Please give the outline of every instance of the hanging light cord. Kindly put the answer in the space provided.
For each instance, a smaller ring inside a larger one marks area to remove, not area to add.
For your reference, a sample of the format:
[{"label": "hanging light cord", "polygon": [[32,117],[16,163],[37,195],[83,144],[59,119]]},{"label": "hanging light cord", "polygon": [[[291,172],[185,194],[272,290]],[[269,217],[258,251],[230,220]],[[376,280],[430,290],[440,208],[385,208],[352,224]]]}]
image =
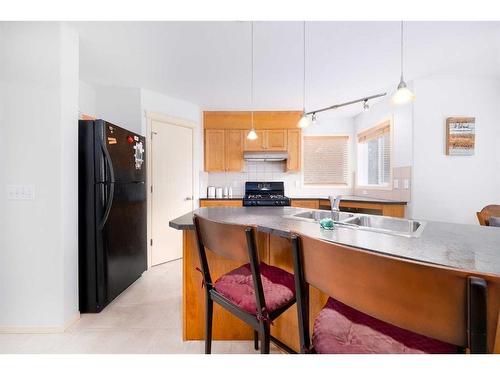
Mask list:
[{"label": "hanging light cord", "polygon": [[252,131],[254,128],[254,110],[253,112],[254,106],[254,24],[252,20],[251,23],[251,123]]},{"label": "hanging light cord", "polygon": [[400,55],[401,61],[401,80],[403,80],[403,21],[401,21],[401,26],[400,24],[401,32],[400,48],[400,52],[401,56]]},{"label": "hanging light cord", "polygon": [[303,21],[303,111],[305,114],[305,107],[306,87],[306,23],[307,22]]}]

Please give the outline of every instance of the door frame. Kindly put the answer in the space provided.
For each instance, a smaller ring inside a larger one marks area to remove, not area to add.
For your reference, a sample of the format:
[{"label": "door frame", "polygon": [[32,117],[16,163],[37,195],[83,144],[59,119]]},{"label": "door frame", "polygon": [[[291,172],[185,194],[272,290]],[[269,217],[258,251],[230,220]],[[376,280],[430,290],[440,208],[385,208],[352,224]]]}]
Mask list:
[{"label": "door frame", "polygon": [[197,124],[188,120],[171,116],[156,112],[145,111],[146,123],[146,153],[147,175],[147,265],[148,269],[152,267],[152,218],[153,214],[152,205],[152,194],[151,190],[152,186],[152,165],[153,160],[152,145],[152,122],[157,121],[162,123],[166,126],[173,125],[188,128],[192,130],[192,185],[193,199],[191,202],[192,209],[194,209],[195,180],[196,174],[195,167],[196,163],[194,159],[195,153],[195,133],[197,128]]}]

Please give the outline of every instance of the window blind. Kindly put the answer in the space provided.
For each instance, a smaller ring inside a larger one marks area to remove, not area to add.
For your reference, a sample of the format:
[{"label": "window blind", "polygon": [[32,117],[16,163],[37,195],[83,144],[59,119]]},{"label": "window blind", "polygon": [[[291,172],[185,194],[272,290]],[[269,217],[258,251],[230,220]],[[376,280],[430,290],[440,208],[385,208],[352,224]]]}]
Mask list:
[{"label": "window blind", "polygon": [[391,129],[389,120],[384,122],[358,134],[358,179],[360,185],[386,185],[390,184],[391,176],[391,140],[390,131]]},{"label": "window blind", "polygon": [[304,184],[335,185],[348,185],[348,145],[349,137],[345,136],[304,136],[304,165],[303,169],[304,177]]},{"label": "window blind", "polygon": [[385,134],[389,134],[390,132],[390,122],[388,121],[384,121],[384,122],[376,126],[362,132],[358,133],[357,138],[358,136],[358,143],[362,143],[382,136]]}]

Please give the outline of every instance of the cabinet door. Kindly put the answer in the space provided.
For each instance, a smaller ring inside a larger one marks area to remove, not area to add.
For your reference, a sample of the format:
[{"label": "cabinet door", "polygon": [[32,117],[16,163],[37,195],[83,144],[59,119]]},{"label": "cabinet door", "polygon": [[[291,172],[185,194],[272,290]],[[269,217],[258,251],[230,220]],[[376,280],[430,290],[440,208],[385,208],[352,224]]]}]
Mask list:
[{"label": "cabinet door", "polygon": [[310,199],[304,200],[296,199],[292,199],[291,204],[292,207],[306,208],[317,209],[319,208],[319,201],[317,200],[308,200]]},{"label": "cabinet door", "polygon": [[241,207],[242,205],[242,200],[232,200],[228,199],[226,200],[220,199],[218,200],[200,200],[200,207]]},{"label": "cabinet door", "polygon": [[245,130],[244,133],[245,144],[244,149],[246,151],[262,151],[266,150],[266,142],[265,131],[263,130],[256,130],[256,131],[258,138],[255,140],[248,140],[247,138],[248,130]]},{"label": "cabinet door", "polygon": [[239,130],[225,130],[225,170],[228,171],[238,172],[243,170],[243,132],[245,131]]},{"label": "cabinet door", "polygon": [[300,171],[301,167],[301,130],[299,129],[287,130],[287,149],[288,153],[287,168],[288,171]]},{"label": "cabinet door", "polygon": [[266,130],[266,149],[271,150],[287,150],[287,129],[278,129],[276,130]]},{"label": "cabinet door", "polygon": [[211,129],[209,130],[205,130],[205,171],[210,172],[220,172],[225,171],[225,149],[224,134],[224,130]]}]

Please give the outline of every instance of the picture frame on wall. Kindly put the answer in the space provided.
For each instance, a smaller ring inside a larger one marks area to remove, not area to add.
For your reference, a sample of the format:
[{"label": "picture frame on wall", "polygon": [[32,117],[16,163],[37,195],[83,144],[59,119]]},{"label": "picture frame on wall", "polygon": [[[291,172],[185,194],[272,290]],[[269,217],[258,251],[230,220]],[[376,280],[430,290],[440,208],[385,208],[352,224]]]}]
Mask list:
[{"label": "picture frame on wall", "polygon": [[446,155],[455,156],[469,156],[474,155],[475,149],[475,117],[448,117],[446,120]]}]

